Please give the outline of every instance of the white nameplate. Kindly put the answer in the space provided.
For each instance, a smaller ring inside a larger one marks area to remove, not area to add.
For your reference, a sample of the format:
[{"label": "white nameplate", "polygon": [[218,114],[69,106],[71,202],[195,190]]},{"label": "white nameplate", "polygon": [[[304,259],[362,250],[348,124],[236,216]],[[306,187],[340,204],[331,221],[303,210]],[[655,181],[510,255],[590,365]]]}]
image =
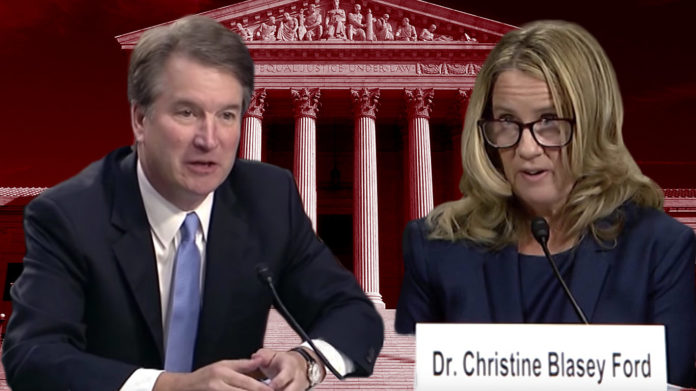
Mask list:
[{"label": "white nameplate", "polygon": [[416,324],[416,362],[415,387],[416,391],[445,390],[592,390],[660,390],[667,389],[664,326],[622,325],[559,325],[537,324]]}]

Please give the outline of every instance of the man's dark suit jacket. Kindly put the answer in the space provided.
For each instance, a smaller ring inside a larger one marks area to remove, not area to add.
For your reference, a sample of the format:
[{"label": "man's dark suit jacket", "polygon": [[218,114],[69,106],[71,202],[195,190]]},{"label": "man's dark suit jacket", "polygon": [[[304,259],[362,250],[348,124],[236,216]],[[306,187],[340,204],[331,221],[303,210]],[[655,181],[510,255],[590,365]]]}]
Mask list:
[{"label": "man's dark suit jacket", "polygon": [[[150,229],[137,182],[135,154],[126,146],[111,153],[73,178],[45,192],[30,203],[25,209],[25,230],[27,250],[22,274],[12,289],[13,312],[6,335],[3,357],[8,382],[14,390],[118,390],[137,367],[163,368],[163,333],[157,270]],[[302,207],[293,178],[287,171],[263,163],[237,160],[231,173],[215,192],[207,244],[203,298],[194,358],[194,369],[222,359],[247,358],[261,347],[272,296],[257,276],[256,267],[260,262],[266,264],[287,307],[313,338],[321,338],[352,359],[356,365],[356,375],[369,376],[383,342],[383,325],[380,317],[362,291],[351,273],[340,266],[330,251],[315,235]]]},{"label": "man's dark suit jacket", "polygon": [[[601,246],[588,234],[575,250],[572,275],[568,282],[569,288],[591,323],[665,324],[668,358],[668,378],[671,383],[689,387],[694,383],[694,356],[696,352],[696,324],[695,281],[696,238],[692,230],[658,210],[638,208],[630,203],[621,208],[625,218],[625,225],[614,247]],[[509,246],[499,251],[492,251],[465,241],[455,242],[427,239],[429,230],[422,219],[408,223],[404,236],[404,254],[405,270],[404,281],[396,312],[395,327],[399,333],[413,333],[417,322],[524,323],[520,286],[518,254],[516,246]],[[559,317],[562,323],[578,323],[579,319],[569,303]]]}]

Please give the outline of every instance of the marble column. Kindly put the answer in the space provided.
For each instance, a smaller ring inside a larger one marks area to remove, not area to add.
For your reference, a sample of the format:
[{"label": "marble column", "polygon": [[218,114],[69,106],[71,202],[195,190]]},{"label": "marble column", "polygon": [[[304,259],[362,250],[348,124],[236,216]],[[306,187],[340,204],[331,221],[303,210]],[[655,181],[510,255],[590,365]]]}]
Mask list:
[{"label": "marble column", "polygon": [[248,109],[243,118],[242,130],[239,153],[239,158],[261,161],[262,145],[262,121],[266,106],[265,97],[266,99],[266,90],[262,88],[254,90]]},{"label": "marble column", "polygon": [[415,219],[426,216],[433,208],[433,195],[432,172],[431,151],[429,121],[434,95],[434,89],[405,89],[409,126],[408,131],[409,165],[408,169],[409,197],[409,219]]},{"label": "marble column", "polygon": [[377,306],[385,309],[385,305],[379,292],[379,243],[377,175],[376,130],[375,120],[380,93],[378,89],[363,89],[351,89],[355,121],[354,136],[354,170],[353,193],[354,211],[353,228],[354,270],[356,278],[370,300]]},{"label": "marble column", "polygon": [[303,203],[304,208],[312,223],[313,228],[316,233],[317,207],[316,166],[316,120],[319,107],[320,92],[319,88],[292,88],[291,93],[293,100],[293,109],[295,121],[294,159],[293,172]]},{"label": "marble column", "polygon": [[454,185],[452,189],[452,199],[459,199],[462,195],[459,186],[463,172],[462,159],[461,139],[468,106],[472,90],[471,88],[457,90],[457,104],[461,119],[460,126],[453,128],[452,136],[453,152],[452,150],[453,174],[454,178],[453,179]]}]

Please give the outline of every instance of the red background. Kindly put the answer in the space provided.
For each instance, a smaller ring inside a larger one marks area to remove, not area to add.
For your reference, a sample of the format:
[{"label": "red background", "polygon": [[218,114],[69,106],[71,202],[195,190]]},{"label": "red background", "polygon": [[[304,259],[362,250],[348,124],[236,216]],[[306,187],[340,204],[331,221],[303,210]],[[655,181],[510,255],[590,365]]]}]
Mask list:
[{"label": "red background", "polygon": [[[0,186],[50,186],[73,175],[86,165],[118,146],[129,144],[132,140],[126,95],[126,71],[129,52],[120,49],[114,36],[175,19],[185,14],[205,11],[234,3],[229,0],[53,0],[13,1],[0,1]],[[645,171],[664,187],[696,187],[696,115],[696,61],[693,22],[696,6],[693,1],[643,0],[619,2],[593,0],[571,2],[542,0],[514,1],[472,1],[434,0],[439,4],[484,17],[515,25],[542,18],[555,18],[576,21],[592,32],[604,47],[616,68],[626,105],[625,138],[630,149]]]}]

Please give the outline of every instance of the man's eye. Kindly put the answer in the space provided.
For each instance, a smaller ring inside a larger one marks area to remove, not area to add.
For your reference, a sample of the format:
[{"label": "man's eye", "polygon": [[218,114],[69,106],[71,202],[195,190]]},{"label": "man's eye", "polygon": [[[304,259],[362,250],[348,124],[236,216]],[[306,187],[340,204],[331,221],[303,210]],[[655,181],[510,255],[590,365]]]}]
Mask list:
[{"label": "man's eye", "polygon": [[177,115],[187,118],[193,116],[193,112],[190,110],[188,109],[178,110]]},{"label": "man's eye", "polygon": [[228,120],[234,120],[236,117],[234,113],[232,112],[224,112],[222,115],[223,119]]}]

